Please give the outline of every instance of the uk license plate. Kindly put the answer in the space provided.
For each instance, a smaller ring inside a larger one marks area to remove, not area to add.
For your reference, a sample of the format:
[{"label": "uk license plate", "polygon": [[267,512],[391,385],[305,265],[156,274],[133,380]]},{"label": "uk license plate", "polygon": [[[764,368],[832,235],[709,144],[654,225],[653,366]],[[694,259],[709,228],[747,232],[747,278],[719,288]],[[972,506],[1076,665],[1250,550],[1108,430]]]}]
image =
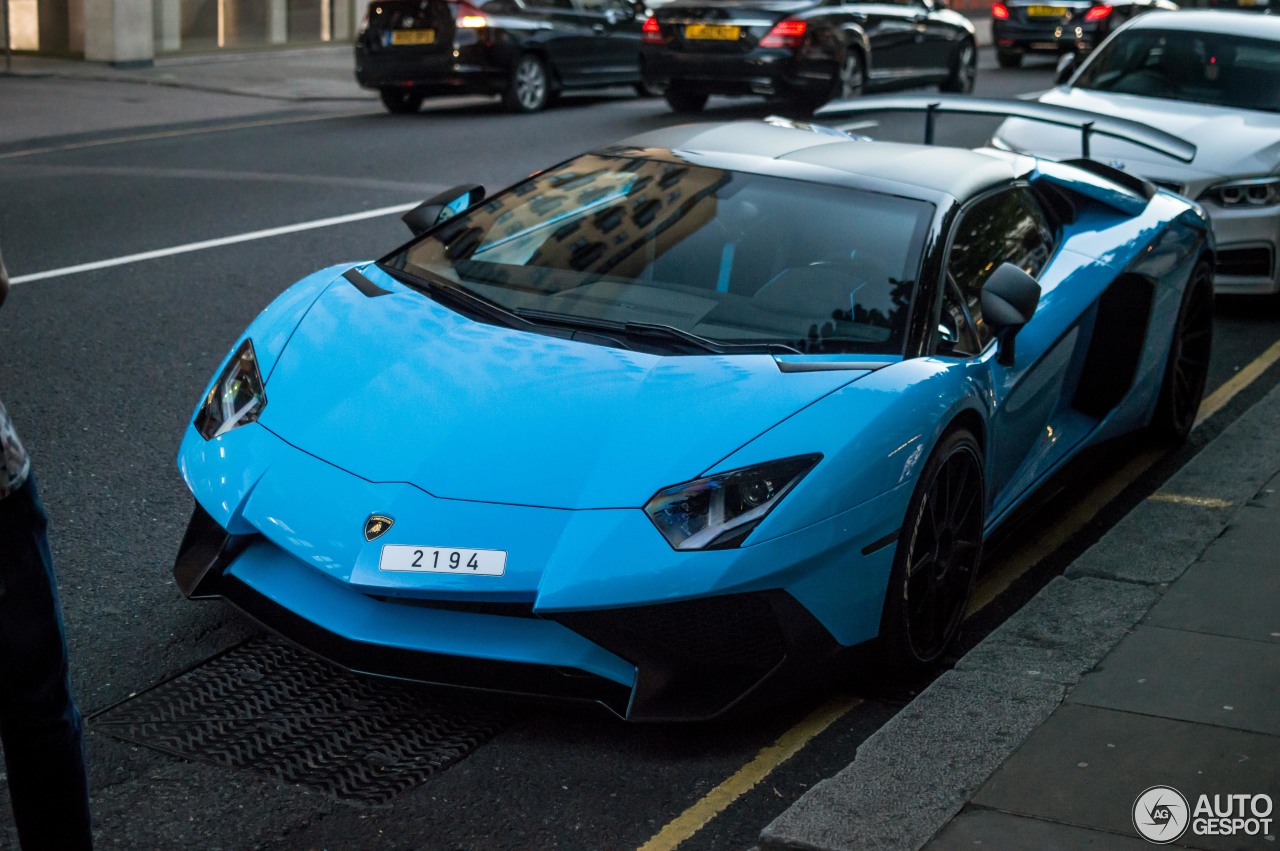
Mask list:
[{"label": "uk license plate", "polygon": [[1027,15],[1033,17],[1060,17],[1067,11],[1066,7],[1041,5],[1032,5],[1027,7]]},{"label": "uk license plate", "polygon": [[433,29],[406,29],[393,31],[391,35],[391,44],[396,46],[411,45],[427,45],[435,43],[435,33]]},{"label": "uk license plate", "polygon": [[403,572],[436,573],[467,575],[500,576],[505,572],[506,551],[425,546],[386,545],[382,548],[379,567],[382,571]]},{"label": "uk license plate", "polygon": [[732,25],[719,25],[691,24],[685,26],[685,38],[693,40],[738,40],[741,27]]}]

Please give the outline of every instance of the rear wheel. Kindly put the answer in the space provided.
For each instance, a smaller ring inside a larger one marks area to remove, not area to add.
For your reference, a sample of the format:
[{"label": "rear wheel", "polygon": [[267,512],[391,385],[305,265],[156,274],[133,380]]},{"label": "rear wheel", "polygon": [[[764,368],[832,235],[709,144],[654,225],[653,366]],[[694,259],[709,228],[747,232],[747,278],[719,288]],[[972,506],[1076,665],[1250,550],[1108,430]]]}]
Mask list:
[{"label": "rear wheel", "polygon": [[848,48],[841,63],[834,91],[834,97],[842,99],[860,97],[864,93],[865,85],[865,65],[862,55],[857,49]]},{"label": "rear wheel", "polygon": [[392,87],[380,88],[380,99],[387,110],[394,114],[412,114],[418,112],[423,100],[423,95],[406,88]]},{"label": "rear wheel", "polygon": [[985,514],[985,496],[981,449],[975,437],[967,430],[957,429],[943,437],[922,471],[900,532],[882,618],[880,645],[888,675],[910,675],[941,658],[959,630],[980,560]]},{"label": "rear wheel", "polygon": [[956,53],[950,75],[939,87],[942,92],[969,93],[973,90],[977,74],[977,51],[973,42],[966,40],[960,46]]},{"label": "rear wheel", "polygon": [[1001,68],[1017,68],[1021,66],[1023,57],[1022,53],[1014,51],[997,50],[997,59],[998,63]]},{"label": "rear wheel", "polygon": [[503,103],[509,111],[524,113],[540,112],[547,104],[549,99],[550,81],[545,63],[537,56],[532,53],[521,56],[512,72],[507,89],[503,96]]},{"label": "rear wheel", "polygon": [[696,113],[703,110],[709,97],[708,93],[689,91],[669,86],[663,96],[673,111],[679,113]]},{"label": "rear wheel", "polygon": [[1183,296],[1171,343],[1160,394],[1150,428],[1152,435],[1163,441],[1176,444],[1186,440],[1195,422],[1206,383],[1212,344],[1212,320],[1213,304],[1212,269],[1207,261],[1201,261],[1194,269]]}]

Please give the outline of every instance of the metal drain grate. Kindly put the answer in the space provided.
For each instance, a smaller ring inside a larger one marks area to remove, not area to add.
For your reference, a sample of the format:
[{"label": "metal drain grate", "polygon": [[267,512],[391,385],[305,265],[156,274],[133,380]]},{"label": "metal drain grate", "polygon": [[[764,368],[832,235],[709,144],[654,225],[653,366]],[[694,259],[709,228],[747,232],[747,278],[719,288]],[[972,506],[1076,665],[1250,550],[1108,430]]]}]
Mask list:
[{"label": "metal drain grate", "polygon": [[99,732],[189,759],[260,772],[322,790],[344,799],[381,803],[408,790],[465,757],[500,731],[505,721],[499,713],[472,704],[441,701],[416,690],[392,683],[358,678],[280,640],[266,637],[250,640],[192,670],[93,716],[89,724]]}]

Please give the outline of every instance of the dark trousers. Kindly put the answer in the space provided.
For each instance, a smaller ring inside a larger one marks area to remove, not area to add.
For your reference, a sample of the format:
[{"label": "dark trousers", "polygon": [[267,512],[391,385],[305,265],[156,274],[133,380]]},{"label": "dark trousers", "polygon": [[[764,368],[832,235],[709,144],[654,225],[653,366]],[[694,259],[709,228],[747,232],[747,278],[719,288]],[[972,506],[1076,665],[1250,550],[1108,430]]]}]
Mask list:
[{"label": "dark trousers", "polygon": [[82,736],[82,721],[71,696],[64,631],[47,538],[47,520],[32,477],[22,488],[0,501],[0,724],[10,795],[21,846],[26,851],[89,849],[92,844]]}]

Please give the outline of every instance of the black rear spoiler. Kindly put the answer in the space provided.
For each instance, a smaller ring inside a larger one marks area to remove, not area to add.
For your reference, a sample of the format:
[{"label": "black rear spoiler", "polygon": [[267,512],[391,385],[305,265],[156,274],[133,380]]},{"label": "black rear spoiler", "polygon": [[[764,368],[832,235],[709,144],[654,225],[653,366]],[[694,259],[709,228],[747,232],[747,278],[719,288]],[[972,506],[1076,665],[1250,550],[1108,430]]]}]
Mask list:
[{"label": "black rear spoiler", "polygon": [[912,95],[888,95],[867,97],[832,102],[817,110],[815,117],[826,119],[882,112],[924,112],[926,116],[924,144],[934,144],[935,117],[943,114],[1015,118],[1024,119],[1078,130],[1081,134],[1081,157],[1090,159],[1090,140],[1093,135],[1106,136],[1136,145],[1186,163],[1194,159],[1197,149],[1195,145],[1181,138],[1139,122],[1073,108],[1015,99],[979,98],[966,96]]}]

